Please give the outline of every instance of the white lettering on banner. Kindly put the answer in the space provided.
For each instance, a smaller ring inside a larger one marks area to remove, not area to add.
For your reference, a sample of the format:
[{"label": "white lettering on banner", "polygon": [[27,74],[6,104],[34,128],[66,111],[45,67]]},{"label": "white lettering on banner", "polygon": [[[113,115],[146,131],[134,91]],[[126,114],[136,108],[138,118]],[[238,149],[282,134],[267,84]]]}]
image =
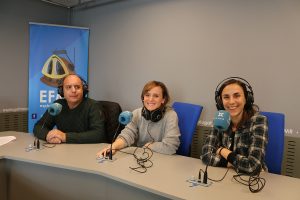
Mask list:
[{"label": "white lettering on banner", "polygon": [[54,93],[56,93],[52,90],[47,91],[49,92],[48,98],[48,102],[52,102],[52,98],[56,97],[55,96]]},{"label": "white lettering on banner", "polygon": [[49,106],[49,104],[40,104],[40,108],[48,108]]},{"label": "white lettering on banner", "polygon": [[48,91],[44,90],[40,90],[40,103],[47,103],[46,99],[45,101],[44,99],[46,96],[46,92]]},{"label": "white lettering on banner", "polygon": [[56,94],[55,96],[55,90],[40,90],[40,101],[41,105],[43,103],[51,103],[55,100],[56,100],[60,98],[59,94]]}]

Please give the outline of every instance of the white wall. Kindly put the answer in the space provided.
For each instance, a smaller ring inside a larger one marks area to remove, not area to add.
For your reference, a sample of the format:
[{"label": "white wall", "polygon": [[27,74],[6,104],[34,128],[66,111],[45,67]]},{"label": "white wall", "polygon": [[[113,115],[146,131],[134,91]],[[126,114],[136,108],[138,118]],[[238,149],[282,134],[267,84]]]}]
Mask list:
[{"label": "white wall", "polygon": [[91,31],[90,38],[90,67],[89,72],[90,96],[96,99],[117,101],[121,104],[122,108],[131,110],[141,105],[140,98],[140,92],[146,81],[153,79],[163,81],[170,90],[173,100],[189,102],[204,105],[204,110],[200,120],[210,121],[215,111],[214,98],[215,88],[220,81],[229,76],[241,76],[248,80],[254,89],[255,101],[263,111],[282,112],[286,114],[286,128],[294,130],[294,136],[300,128],[298,117],[300,92],[298,82],[300,71],[300,1],[296,0],[225,0],[131,0],[123,2],[90,9],[73,11],[72,25],[89,27]]}]

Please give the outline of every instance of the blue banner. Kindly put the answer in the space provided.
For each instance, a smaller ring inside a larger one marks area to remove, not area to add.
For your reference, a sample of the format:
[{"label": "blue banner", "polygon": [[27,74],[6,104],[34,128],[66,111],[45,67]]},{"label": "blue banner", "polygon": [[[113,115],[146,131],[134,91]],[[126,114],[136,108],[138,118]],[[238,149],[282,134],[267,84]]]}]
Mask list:
[{"label": "blue banner", "polygon": [[88,79],[88,56],[89,34],[89,29],[85,28],[54,25],[34,23],[30,23],[30,40],[29,63],[29,79],[28,110],[28,132],[32,133],[34,125],[36,122],[43,114],[52,102],[60,97],[57,93],[57,88],[62,78],[70,73],[76,73],[78,74],[87,81]]}]

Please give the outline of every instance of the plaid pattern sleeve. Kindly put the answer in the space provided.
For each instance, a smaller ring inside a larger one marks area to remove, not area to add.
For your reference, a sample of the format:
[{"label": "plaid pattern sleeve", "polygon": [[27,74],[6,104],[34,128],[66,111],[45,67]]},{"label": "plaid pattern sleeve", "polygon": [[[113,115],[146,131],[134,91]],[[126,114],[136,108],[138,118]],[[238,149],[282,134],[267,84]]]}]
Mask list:
[{"label": "plaid pattern sleeve", "polygon": [[217,129],[213,129],[210,134],[206,137],[205,142],[202,148],[202,154],[200,158],[201,158],[204,164],[208,164],[214,166],[223,166],[221,160],[222,162],[222,158],[220,155],[216,154],[217,149],[221,146],[222,146],[221,141],[222,136],[224,141],[225,138],[224,137],[228,137],[222,132],[220,130],[220,133]]},{"label": "plaid pattern sleeve", "polygon": [[[234,137],[234,141],[233,152],[235,157],[234,159],[233,165],[237,172],[245,173],[250,174],[259,172],[262,169],[266,169],[266,165],[264,161],[266,147],[268,140],[268,130],[267,117],[260,115],[255,115],[236,131]],[[220,155],[216,154],[217,149],[222,146],[230,150],[231,141],[228,133],[224,132],[220,132],[214,128],[208,136],[207,136],[204,144],[202,148],[202,153],[201,158],[204,164],[208,164],[214,166],[222,166],[222,160]]]},{"label": "plaid pattern sleeve", "polygon": [[235,138],[235,143],[234,150],[236,153],[236,162],[233,164],[237,171],[248,174],[257,173],[261,171],[261,169],[266,169],[266,165],[264,161],[268,139],[268,130],[267,117],[260,115],[255,115],[251,118],[250,122],[246,123],[244,127],[236,133]]}]

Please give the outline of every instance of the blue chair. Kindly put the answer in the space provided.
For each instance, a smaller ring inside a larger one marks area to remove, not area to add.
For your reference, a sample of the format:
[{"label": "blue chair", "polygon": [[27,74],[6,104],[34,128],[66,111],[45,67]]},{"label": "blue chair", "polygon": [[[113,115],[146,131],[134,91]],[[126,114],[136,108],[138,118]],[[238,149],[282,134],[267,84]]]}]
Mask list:
[{"label": "blue chair", "polygon": [[277,174],[281,174],[281,169],[283,157],[284,147],[284,137],[285,119],[285,115],[281,113],[269,112],[259,112],[263,115],[267,117],[268,121],[268,125],[269,127],[268,132],[269,138],[266,150],[265,161],[267,165],[268,169],[269,172]]},{"label": "blue chair", "polygon": [[193,137],[197,124],[198,121],[203,108],[202,106],[188,103],[178,102],[174,102],[172,106],[176,113],[177,113],[179,121],[179,127],[181,135],[180,138],[180,145],[177,151],[177,154],[185,156],[190,156],[191,145]]}]

